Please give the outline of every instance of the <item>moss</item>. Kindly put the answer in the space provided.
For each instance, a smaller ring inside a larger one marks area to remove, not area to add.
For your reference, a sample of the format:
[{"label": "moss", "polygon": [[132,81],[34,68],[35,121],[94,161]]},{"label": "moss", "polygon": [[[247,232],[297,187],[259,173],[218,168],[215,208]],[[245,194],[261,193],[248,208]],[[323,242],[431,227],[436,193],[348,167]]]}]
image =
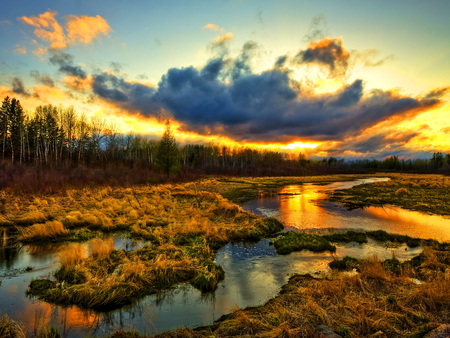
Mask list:
[{"label": "moss", "polygon": [[377,230],[375,231],[366,231],[366,234],[368,237],[380,242],[387,242],[389,241],[395,243],[405,243],[410,247],[417,247],[421,245],[422,241],[421,239],[417,238],[413,238],[409,236],[403,235],[394,234],[390,234],[383,230]]},{"label": "moss", "polygon": [[274,246],[278,254],[288,254],[294,251],[308,250],[314,252],[322,252],[327,251],[334,252],[336,251],[336,247],[323,237],[317,235],[300,232],[295,232],[291,231],[281,235],[281,236],[274,241]]},{"label": "moss", "polygon": [[335,259],[331,262],[328,265],[333,269],[342,270],[340,271],[346,270],[350,270],[356,267],[360,260],[350,256],[346,256],[342,259]]}]

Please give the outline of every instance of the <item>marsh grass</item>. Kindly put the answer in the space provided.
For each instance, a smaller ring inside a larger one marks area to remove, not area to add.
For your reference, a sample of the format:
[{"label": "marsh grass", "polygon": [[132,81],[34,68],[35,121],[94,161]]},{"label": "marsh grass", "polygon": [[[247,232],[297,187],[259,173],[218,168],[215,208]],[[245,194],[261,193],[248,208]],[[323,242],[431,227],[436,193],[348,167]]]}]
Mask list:
[{"label": "marsh grass", "polygon": [[9,318],[7,314],[5,314],[0,317],[0,337],[5,338],[25,338],[27,337],[26,332],[23,326],[19,323]]},{"label": "marsh grass", "polygon": [[366,184],[355,186],[353,188],[340,191],[329,191],[329,200],[341,203],[349,209],[367,206],[379,206],[387,204],[396,205],[406,209],[442,215],[450,215],[450,181],[450,177],[439,175],[382,173],[375,176],[391,177],[389,181]]},{"label": "marsh grass", "polygon": [[328,251],[332,253],[336,251],[336,247],[329,242],[325,237],[313,234],[302,232],[297,232],[292,231],[285,233],[281,234],[274,242],[274,246],[278,254],[288,254],[294,251],[308,250],[314,252],[321,252]]},{"label": "marsh grass", "polygon": [[[261,306],[241,309],[222,317],[211,326],[182,332],[188,337],[190,333],[196,337],[320,337],[317,326],[326,325],[342,337],[422,337],[442,323],[447,323],[450,313],[448,306],[450,299],[449,293],[450,281],[445,272],[441,272],[421,284],[415,283],[413,279],[420,269],[426,269],[429,264],[428,259],[433,260],[443,252],[437,252],[432,248],[427,248],[428,252],[422,262],[414,267],[397,271],[391,267],[397,263],[381,261],[375,255],[358,262],[359,273],[352,274],[333,272],[323,279],[315,279],[308,275],[296,275],[290,278],[288,284],[283,287],[279,295]],[[175,331],[156,335],[160,338],[176,337]],[[408,262],[404,262],[406,268]]]},{"label": "marsh grass", "polygon": [[20,240],[26,242],[44,240],[50,240],[68,236],[69,232],[60,221],[54,220],[56,221],[49,221],[43,224],[35,224],[31,226],[24,228],[20,228],[21,235],[20,236]]}]

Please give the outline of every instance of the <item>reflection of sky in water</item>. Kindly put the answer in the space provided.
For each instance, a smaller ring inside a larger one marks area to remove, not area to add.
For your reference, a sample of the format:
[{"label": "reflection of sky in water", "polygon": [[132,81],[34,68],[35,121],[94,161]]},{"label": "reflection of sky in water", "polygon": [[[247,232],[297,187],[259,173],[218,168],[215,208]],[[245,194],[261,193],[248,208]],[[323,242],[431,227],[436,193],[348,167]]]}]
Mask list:
[{"label": "reflection of sky in water", "polygon": [[368,183],[378,179],[367,179],[350,182],[337,182],[322,186],[310,184],[287,186],[279,192],[284,195],[263,197],[242,204],[243,208],[261,215],[276,217],[289,226],[300,229],[322,229],[326,228],[376,230],[381,229],[391,233],[405,234],[413,237],[432,238],[443,241],[450,241],[450,218],[434,215],[429,215],[392,206],[376,207],[369,207],[362,209],[346,210],[338,205],[323,200],[327,196],[321,191],[348,188],[357,184]]},{"label": "reflection of sky in water", "polygon": [[[29,332],[35,327],[53,325],[59,327],[64,336],[69,338],[82,337],[88,334],[105,335],[118,328],[128,329],[135,328],[142,333],[152,334],[183,326],[195,326],[211,324],[214,320],[238,307],[260,305],[276,295],[281,287],[295,273],[309,273],[318,276],[329,270],[328,264],[334,257],[329,253],[296,252],[286,256],[278,256],[268,239],[255,244],[229,244],[219,251],[215,260],[225,269],[226,277],[214,294],[202,295],[199,291],[188,285],[182,285],[169,292],[146,297],[135,304],[109,313],[96,314],[92,311],[83,311],[76,307],[62,308],[26,298],[24,294],[31,279],[50,276],[59,263],[56,255],[68,245],[63,244],[26,246],[21,248],[5,248],[6,241],[0,247],[0,275],[10,277],[0,277],[4,281],[0,288],[0,314],[6,313],[15,320],[24,322]],[[442,230],[448,219],[403,211],[397,208],[370,208],[362,210],[347,211],[319,199],[325,196],[316,190],[341,189],[355,185],[359,182],[339,182],[324,186],[308,184],[286,187],[282,192],[296,195],[286,195],[260,199],[244,203],[244,208],[264,215],[277,217],[290,225],[300,228],[349,228],[384,229],[391,232],[406,233],[414,236],[420,226],[428,237],[440,238],[446,236],[429,230],[433,226]],[[363,258],[375,254],[382,259],[391,258],[393,253],[400,260],[410,259],[421,252],[421,248],[405,250],[405,244],[395,248],[385,248],[372,242],[361,245],[354,243],[337,247],[336,257],[348,255]],[[130,250],[143,244],[126,239],[114,238],[115,247]],[[26,273],[20,270],[28,266],[34,266],[33,271]],[[89,243],[84,246],[89,253]]]}]

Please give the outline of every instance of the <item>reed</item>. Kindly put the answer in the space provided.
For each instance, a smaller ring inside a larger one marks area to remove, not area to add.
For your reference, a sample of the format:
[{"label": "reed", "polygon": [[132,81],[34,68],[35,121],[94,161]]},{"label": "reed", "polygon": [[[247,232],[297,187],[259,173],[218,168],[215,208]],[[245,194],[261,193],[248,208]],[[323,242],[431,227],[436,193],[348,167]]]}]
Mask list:
[{"label": "reed", "polygon": [[31,226],[24,228],[20,228],[21,235],[20,236],[20,240],[26,242],[40,240],[49,240],[54,239],[59,237],[63,237],[68,236],[69,232],[63,225],[60,221],[49,221],[43,224],[35,224]]}]

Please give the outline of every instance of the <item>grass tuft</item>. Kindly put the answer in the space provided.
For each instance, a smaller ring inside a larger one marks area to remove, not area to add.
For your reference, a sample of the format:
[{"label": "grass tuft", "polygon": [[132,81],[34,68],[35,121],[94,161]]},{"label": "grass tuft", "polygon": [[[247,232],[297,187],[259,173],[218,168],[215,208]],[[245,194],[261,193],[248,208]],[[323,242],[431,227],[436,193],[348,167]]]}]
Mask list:
[{"label": "grass tuft", "polygon": [[274,246],[278,254],[288,254],[294,251],[308,250],[314,252],[322,252],[326,251],[335,252],[336,248],[335,246],[330,244],[328,240],[321,236],[306,233],[302,232],[297,232],[292,231],[285,233],[281,234],[274,242]]},{"label": "grass tuft", "polygon": [[49,221],[43,224],[35,224],[26,228],[20,228],[21,235],[20,236],[20,240],[26,242],[41,240],[50,240],[55,239],[59,237],[63,237],[68,236],[69,232],[63,225],[60,221]]}]

